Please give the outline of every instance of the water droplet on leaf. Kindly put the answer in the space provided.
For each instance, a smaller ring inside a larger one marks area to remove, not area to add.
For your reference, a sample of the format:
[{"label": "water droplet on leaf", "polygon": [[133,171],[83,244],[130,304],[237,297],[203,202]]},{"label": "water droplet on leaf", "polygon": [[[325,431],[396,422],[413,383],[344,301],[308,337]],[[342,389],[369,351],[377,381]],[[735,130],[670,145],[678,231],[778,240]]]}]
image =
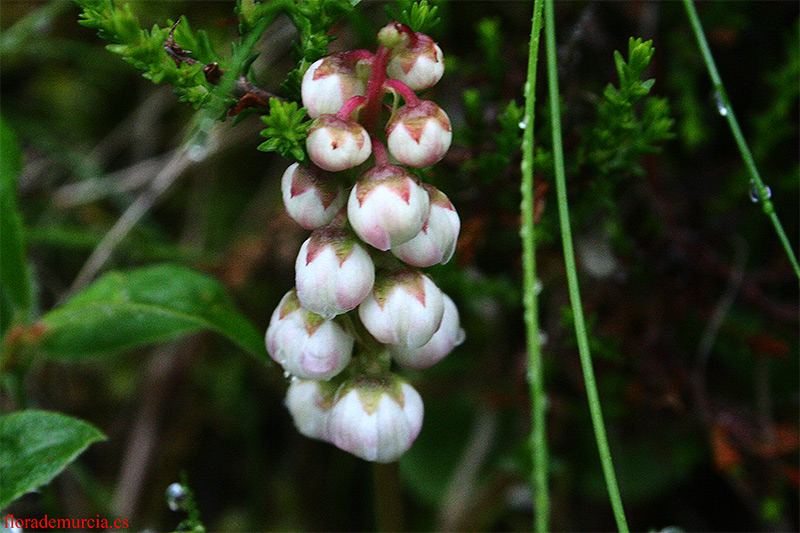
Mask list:
[{"label": "water droplet on leaf", "polygon": [[541,330],[539,331],[538,340],[540,345],[543,346],[548,342],[549,338],[548,334],[545,331]]},{"label": "water droplet on leaf", "polygon": [[541,281],[542,280],[536,279],[534,282],[533,286],[533,290],[537,295],[541,293],[543,289],[543,285]]},{"label": "water droplet on leaf", "polygon": [[519,128],[524,130],[526,127],[526,122],[527,121],[523,120],[518,123]]},{"label": "water droplet on leaf", "polygon": [[729,109],[726,104],[724,99],[719,91],[715,91],[714,96],[715,101],[719,114],[724,117],[728,115]]},{"label": "water droplet on leaf", "polygon": [[[750,188],[749,193],[750,198],[753,203],[759,203],[761,199],[761,196],[757,185],[753,184]],[[765,195],[766,199],[770,199],[772,194],[771,190],[769,186],[765,186]]]},{"label": "water droplet on leaf", "polygon": [[200,122],[197,129],[186,150],[186,157],[193,162],[199,162],[205,159],[214,147],[215,141],[212,137],[211,131],[215,124],[215,120],[208,118],[203,118]]},{"label": "water droplet on leaf", "polygon": [[187,497],[186,489],[178,482],[170,484],[166,490],[166,496],[167,504],[171,511],[177,511],[181,509]]}]

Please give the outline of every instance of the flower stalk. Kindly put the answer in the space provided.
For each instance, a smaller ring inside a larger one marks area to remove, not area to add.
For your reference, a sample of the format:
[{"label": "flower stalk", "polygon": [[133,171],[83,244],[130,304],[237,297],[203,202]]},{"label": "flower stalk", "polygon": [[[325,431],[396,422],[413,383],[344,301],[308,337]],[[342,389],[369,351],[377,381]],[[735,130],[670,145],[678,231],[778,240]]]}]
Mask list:
[{"label": "flower stalk", "polygon": [[534,529],[539,533],[546,533],[549,529],[550,502],[548,484],[548,451],[546,435],[546,398],[539,328],[534,225],[534,180],[533,176],[534,150],[534,120],[536,77],[538,60],[539,40],[541,32],[543,0],[535,0],[533,11],[528,60],[527,81],[525,87],[525,107],[521,170],[522,179],[521,190],[521,233],[523,252],[523,299],[528,358],[528,377],[531,405],[531,421],[530,446],[533,466],[531,480],[534,505]]},{"label": "flower stalk", "polygon": [[553,0],[545,0],[544,12],[546,49],[554,167],[563,250],[571,305],[574,318],[576,336],[588,399],[591,417],[608,492],[618,529],[622,533],[627,533],[628,529],[615,474],[609,447],[592,364],[578,283],[575,257],[573,247],[567,198],[561,132],[558,78]]},{"label": "flower stalk", "polygon": [[720,112],[727,121],[744,162],[750,178],[750,187],[754,200],[761,204],[763,211],[771,221],[796,276],[800,279],[800,266],[770,198],[769,188],[765,185],[758,171],[754,159],[740,128],[734,112],[729,100],[709,47],[698,15],[692,0],[683,0],[684,6],[713,84]]}]

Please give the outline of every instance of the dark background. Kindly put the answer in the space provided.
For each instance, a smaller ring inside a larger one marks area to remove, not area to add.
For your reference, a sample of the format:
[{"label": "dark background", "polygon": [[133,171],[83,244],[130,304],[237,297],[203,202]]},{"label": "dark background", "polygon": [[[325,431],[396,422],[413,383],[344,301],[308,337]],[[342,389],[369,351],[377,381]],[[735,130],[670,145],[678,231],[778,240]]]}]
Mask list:
[{"label": "dark background", "polygon": [[[798,283],[767,217],[749,197],[748,177],[725,120],[716,109],[712,87],[680,2],[575,2],[556,3],[565,156],[582,295],[610,443],[630,527],[635,530],[777,531],[798,530]],[[16,516],[126,517],[134,529],[170,530],[186,515],[168,511],[163,491],[185,472],[209,530],[371,530],[378,527],[374,494],[401,502],[397,523],[410,530],[529,530],[533,511],[529,490],[529,415],[520,288],[519,150],[493,163],[480,155],[501,153],[498,117],[511,99],[522,105],[531,3],[473,1],[442,4],[442,23],[432,32],[449,62],[443,81],[428,93],[452,118],[456,135],[451,151],[427,178],[450,196],[462,219],[462,235],[451,263],[430,270],[439,285],[458,303],[468,340],[432,370],[405,373],[425,400],[426,418],[419,440],[398,466],[381,469],[297,433],[282,402],[286,384],[279,367],[267,368],[218,336],[201,334],[149,349],[76,364],[38,361],[26,379],[30,404],[87,419],[108,435],[40,493],[26,496],[5,511]],[[57,304],[100,239],[180,143],[193,112],[162,86],[154,86],[105,47],[94,31],[77,25],[78,9],[71,3],[2,2],[2,114],[22,141],[25,166],[18,190],[43,312]],[[278,181],[289,161],[257,150],[261,123],[253,115],[233,129],[223,127],[222,140],[182,175],[115,251],[106,269],[176,261],[210,273],[224,282],[243,312],[263,331],[279,298],[293,285],[294,256],[307,234],[283,213]],[[798,2],[703,2],[696,4],[736,114],[795,251],[798,243]],[[555,530],[614,530],[594,441],[568,304],[553,186],[540,198],[538,273],[543,285],[540,301],[549,402],[552,526]],[[629,36],[653,39],[656,51],[648,72],[656,96],[669,98],[676,136],[612,180],[580,162],[605,85],[617,82],[612,51],[626,52]],[[237,30],[232,2],[130,2],[145,28],[185,15],[224,51]],[[256,69],[261,87],[274,92],[291,66],[290,45],[296,34],[282,18],[265,35]],[[330,49],[375,48],[374,33],[389,20],[381,2],[366,2],[334,28],[341,36]],[[542,59],[536,125],[537,146],[550,147]],[[464,90],[478,90],[480,108],[465,107]],[[539,188],[552,183],[552,169],[536,168]]]}]

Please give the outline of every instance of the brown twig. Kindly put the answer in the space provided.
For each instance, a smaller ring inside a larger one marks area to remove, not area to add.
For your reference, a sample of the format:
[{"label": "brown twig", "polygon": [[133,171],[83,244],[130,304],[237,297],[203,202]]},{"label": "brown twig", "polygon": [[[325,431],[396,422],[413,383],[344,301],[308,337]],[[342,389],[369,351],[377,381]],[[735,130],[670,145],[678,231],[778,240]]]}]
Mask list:
[{"label": "brown twig", "polygon": [[[235,83],[234,96],[238,99],[228,112],[229,116],[235,116],[245,109],[251,107],[269,108],[269,99],[279,97],[252,84],[245,75],[240,75]],[[181,19],[179,17],[172,27],[167,39],[164,43],[164,48],[168,56],[175,61],[178,66],[182,64],[193,65],[199,62],[190,56],[191,51],[182,49],[174,40],[174,33]],[[206,80],[215,86],[227,71],[219,66],[216,61],[203,66],[203,70]]]}]

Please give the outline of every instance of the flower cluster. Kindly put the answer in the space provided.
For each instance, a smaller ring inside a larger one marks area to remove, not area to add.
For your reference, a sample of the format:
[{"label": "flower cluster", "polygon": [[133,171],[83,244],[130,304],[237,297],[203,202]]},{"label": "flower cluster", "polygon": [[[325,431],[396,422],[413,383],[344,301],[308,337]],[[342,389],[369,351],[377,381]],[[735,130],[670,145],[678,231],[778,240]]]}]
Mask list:
[{"label": "flower cluster", "polygon": [[301,246],[296,262],[296,285],[281,301],[273,314],[265,337],[269,354],[292,378],[285,402],[301,434],[329,442],[368,461],[395,462],[414,442],[422,426],[423,404],[419,394],[409,383],[390,371],[392,361],[403,368],[422,369],[437,363],[465,338],[454,302],[420,269],[448,261],[453,254],[460,227],[460,219],[446,194],[423,182],[407,167],[425,168],[442,160],[453,138],[448,115],[433,102],[420,99],[415,92],[433,87],[444,74],[442,50],[428,37],[400,23],[390,23],[378,33],[378,51],[356,50],[329,55],[312,64],[304,75],[301,88],[303,104],[312,120],[305,142],[311,165],[292,164],[286,169],[280,186],[288,215],[312,234]]}]

